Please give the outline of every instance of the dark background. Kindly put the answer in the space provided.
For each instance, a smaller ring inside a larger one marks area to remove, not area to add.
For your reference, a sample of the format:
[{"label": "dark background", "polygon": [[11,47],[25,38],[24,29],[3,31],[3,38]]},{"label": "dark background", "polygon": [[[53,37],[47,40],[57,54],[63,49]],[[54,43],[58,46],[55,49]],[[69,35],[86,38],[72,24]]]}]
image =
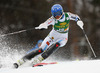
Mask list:
[{"label": "dark background", "polygon": [[[62,5],[65,12],[71,12],[80,16],[85,25],[84,26],[84,30],[85,30],[88,37],[95,52],[97,56],[96,58],[94,57],[86,40],[85,39],[84,35],[81,29],[77,26],[76,22],[72,21],[70,23],[69,40],[65,47],[59,49],[54,55],[56,55],[63,58],[68,60],[69,59],[73,60],[80,59],[99,59],[100,57],[100,0],[0,0],[0,33],[1,35],[18,31],[22,30],[27,29],[33,28],[37,26],[45,21],[50,17],[51,17],[51,10],[50,12],[52,5],[58,3]],[[13,49],[19,49],[17,50],[23,49],[26,51],[30,49],[35,46],[35,45],[39,39],[44,39],[49,33],[51,29],[51,25],[47,30],[31,30],[21,33],[13,35],[2,37],[0,38],[4,41],[6,41],[6,44]],[[2,46],[1,49],[3,48]]]}]

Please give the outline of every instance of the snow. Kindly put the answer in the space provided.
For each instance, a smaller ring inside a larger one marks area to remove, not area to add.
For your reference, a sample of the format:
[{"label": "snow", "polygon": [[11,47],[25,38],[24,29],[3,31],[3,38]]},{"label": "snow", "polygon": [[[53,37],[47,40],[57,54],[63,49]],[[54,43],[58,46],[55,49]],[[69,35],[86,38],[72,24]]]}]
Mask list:
[{"label": "snow", "polygon": [[85,61],[70,61],[58,62],[58,64],[48,65],[47,65],[40,67],[28,67],[24,66],[26,67],[21,67],[17,69],[9,68],[2,68],[0,69],[0,73],[100,73],[100,60],[89,60]]}]

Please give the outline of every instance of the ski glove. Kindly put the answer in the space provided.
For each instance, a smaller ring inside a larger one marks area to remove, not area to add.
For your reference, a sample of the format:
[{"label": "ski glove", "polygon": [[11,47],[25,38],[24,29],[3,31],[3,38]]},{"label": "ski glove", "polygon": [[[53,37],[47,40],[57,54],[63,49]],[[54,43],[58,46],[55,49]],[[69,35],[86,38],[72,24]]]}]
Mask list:
[{"label": "ski glove", "polygon": [[42,23],[37,27],[34,28],[36,29],[47,29],[48,27],[46,23]]},{"label": "ski glove", "polygon": [[83,21],[79,20],[78,22],[77,20],[77,24],[82,30],[84,25]]}]

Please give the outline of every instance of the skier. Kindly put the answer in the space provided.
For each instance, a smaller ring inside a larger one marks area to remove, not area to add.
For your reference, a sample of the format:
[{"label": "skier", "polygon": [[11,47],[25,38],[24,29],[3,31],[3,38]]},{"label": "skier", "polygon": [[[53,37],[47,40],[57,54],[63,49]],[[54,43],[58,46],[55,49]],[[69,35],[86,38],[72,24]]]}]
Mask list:
[{"label": "skier", "polygon": [[68,39],[69,24],[70,20],[72,20],[76,21],[78,26],[82,29],[83,29],[83,25],[84,25],[82,21],[78,15],[70,13],[71,12],[63,12],[63,9],[61,5],[60,4],[56,4],[52,6],[51,10],[52,16],[47,20],[43,23],[42,23],[37,27],[34,28],[37,29],[47,29],[49,25],[53,25],[53,28],[49,34],[44,40],[42,43],[42,44],[39,49],[36,50],[31,52],[28,54],[27,54],[19,60],[18,61],[17,63],[14,63],[14,67],[17,68],[28,60],[30,60],[39,54],[41,54],[38,58],[33,60],[32,65],[32,66],[36,64],[41,62],[48,57],[60,47],[62,47],[67,43]]}]

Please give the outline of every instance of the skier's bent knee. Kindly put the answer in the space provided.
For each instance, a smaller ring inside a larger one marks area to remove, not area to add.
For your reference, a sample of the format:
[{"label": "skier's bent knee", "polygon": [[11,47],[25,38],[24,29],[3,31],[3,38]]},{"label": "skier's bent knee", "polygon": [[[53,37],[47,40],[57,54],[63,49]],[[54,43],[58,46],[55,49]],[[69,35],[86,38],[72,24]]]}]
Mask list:
[{"label": "skier's bent knee", "polygon": [[41,56],[45,59],[55,51],[59,48],[60,44],[58,42],[54,44],[49,47]]}]

